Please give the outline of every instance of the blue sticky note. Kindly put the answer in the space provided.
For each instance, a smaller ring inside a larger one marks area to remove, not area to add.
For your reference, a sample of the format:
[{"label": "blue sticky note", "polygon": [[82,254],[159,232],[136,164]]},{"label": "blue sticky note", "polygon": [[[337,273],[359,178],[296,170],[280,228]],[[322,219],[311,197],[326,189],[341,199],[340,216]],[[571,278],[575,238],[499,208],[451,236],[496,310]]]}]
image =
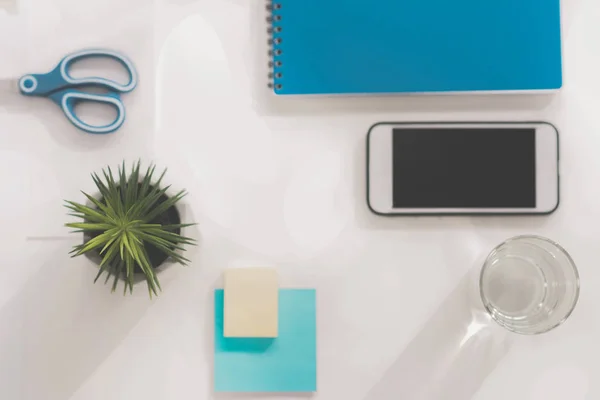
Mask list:
[{"label": "blue sticky note", "polygon": [[215,290],[215,345],[214,368],[214,388],[216,392],[316,392],[316,291],[303,289],[279,289],[279,336],[273,339],[257,338],[225,338],[223,334],[224,310],[224,290]]}]

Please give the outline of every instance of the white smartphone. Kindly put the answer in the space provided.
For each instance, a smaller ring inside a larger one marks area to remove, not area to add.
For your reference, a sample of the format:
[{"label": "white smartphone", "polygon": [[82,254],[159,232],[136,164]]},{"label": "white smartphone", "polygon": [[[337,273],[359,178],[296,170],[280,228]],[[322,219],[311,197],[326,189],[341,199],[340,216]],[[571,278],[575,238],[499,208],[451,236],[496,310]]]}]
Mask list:
[{"label": "white smartphone", "polygon": [[559,202],[559,175],[558,171],[559,149],[558,132],[553,125],[543,122],[509,123],[378,123],[370,128],[367,139],[367,200],[369,208],[376,214],[385,215],[508,214],[548,214],[557,209]]}]

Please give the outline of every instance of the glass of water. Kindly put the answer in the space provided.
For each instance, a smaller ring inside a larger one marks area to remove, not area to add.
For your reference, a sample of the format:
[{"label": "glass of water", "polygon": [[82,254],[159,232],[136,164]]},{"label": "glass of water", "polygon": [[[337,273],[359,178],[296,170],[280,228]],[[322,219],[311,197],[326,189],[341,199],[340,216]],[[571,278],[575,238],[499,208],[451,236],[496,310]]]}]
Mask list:
[{"label": "glass of water", "polygon": [[485,308],[495,321],[508,330],[522,334],[538,334],[546,332],[562,324],[573,311],[579,296],[579,276],[576,266],[569,254],[558,244],[546,238],[535,236],[519,236],[508,240],[496,247],[486,259],[480,275],[480,294]]},{"label": "glass of water", "polygon": [[579,277],[575,264],[569,255],[560,245],[546,238],[535,236],[520,236],[508,240],[494,248],[483,264],[479,263],[469,272],[417,335],[407,346],[380,380],[367,395],[366,400],[379,400],[416,399],[423,400],[472,398],[486,378],[509,351],[519,334],[538,334],[549,331],[563,323],[573,311],[579,297]]}]

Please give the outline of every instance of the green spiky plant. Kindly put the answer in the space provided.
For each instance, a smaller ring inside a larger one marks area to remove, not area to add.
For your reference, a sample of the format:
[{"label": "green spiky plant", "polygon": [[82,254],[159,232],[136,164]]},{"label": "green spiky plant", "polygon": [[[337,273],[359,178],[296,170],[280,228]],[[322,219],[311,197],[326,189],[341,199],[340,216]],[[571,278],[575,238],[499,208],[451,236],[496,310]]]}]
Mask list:
[{"label": "green spiky plant", "polygon": [[127,178],[124,163],[119,168],[116,180],[110,167],[102,170],[103,180],[97,173],[92,173],[92,178],[99,192],[99,199],[82,192],[90,202],[89,206],[67,200],[65,206],[71,211],[69,215],[82,219],[84,222],[66,223],[67,227],[76,229],[77,234],[83,232],[87,240],[82,244],[75,246],[71,252],[73,258],[87,253],[99,255],[101,259],[99,272],[94,281],[98,280],[102,274],[107,273],[105,284],[113,276],[112,292],[116,290],[119,278],[123,278],[125,282],[124,295],[128,289],[132,294],[134,283],[134,272],[141,271],[145,276],[150,297],[162,290],[157,276],[153,268],[159,265],[152,265],[149,251],[162,253],[163,260],[167,257],[184,266],[190,261],[180,254],[185,250],[184,245],[195,245],[195,240],[179,234],[180,230],[193,224],[163,224],[156,221],[161,221],[170,208],[175,206],[186,194],[185,189],[168,198],[166,194],[170,187],[160,188],[166,169],[154,183],[155,166],[151,165],[143,176],[140,175],[140,161],[134,164]]}]

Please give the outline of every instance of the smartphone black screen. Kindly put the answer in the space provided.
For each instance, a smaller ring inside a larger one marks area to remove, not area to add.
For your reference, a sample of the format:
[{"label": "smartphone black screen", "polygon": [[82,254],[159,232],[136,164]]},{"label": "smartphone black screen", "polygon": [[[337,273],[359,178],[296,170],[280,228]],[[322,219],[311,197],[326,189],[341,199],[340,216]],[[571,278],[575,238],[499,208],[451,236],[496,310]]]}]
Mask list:
[{"label": "smartphone black screen", "polygon": [[393,130],[393,208],[536,208],[536,162],[535,129],[525,128],[398,128]]}]

